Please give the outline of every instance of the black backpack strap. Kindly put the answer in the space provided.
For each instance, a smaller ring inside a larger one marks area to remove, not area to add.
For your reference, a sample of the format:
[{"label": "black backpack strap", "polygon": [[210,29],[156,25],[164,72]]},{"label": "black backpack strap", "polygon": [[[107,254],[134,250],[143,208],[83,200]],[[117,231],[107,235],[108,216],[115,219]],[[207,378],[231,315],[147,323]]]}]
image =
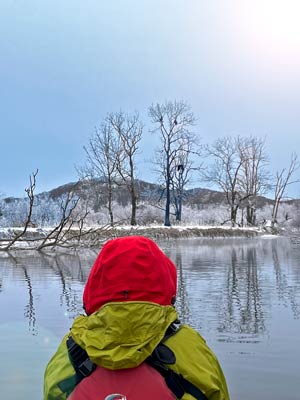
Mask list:
[{"label": "black backpack strap", "polygon": [[207,400],[207,398],[201,390],[194,385],[189,381],[184,378],[184,377],[180,375],[180,380],[182,385],[186,392],[192,395],[195,399],[200,400]]},{"label": "black backpack strap", "polygon": [[80,347],[74,340],[70,334],[66,341],[69,358],[74,369],[75,373],[67,378],[57,383],[57,385],[67,398],[68,397],[80,381],[93,372],[96,367],[89,358],[85,350]]},{"label": "black backpack strap", "polygon": [[77,384],[84,378],[88,376],[95,370],[96,366],[90,359],[86,351],[77,344],[74,340],[70,334],[66,341],[69,357],[74,368],[76,372],[77,380]]},{"label": "black backpack strap", "polygon": [[207,398],[200,389],[193,384],[182,376],[167,366],[176,363],[176,357],[174,353],[168,346],[163,343],[167,338],[176,333],[177,329],[171,326],[171,331],[169,330],[168,334],[164,337],[161,343],[156,347],[151,356],[146,359],[146,362],[160,373],[164,378],[167,385],[169,389],[173,392],[177,399],[181,399],[185,393],[191,394],[195,399],[200,400],[207,400]]},{"label": "black backpack strap", "polygon": [[[177,399],[181,399],[185,393],[191,394],[195,399],[200,400],[207,400],[207,398],[200,389],[193,384],[182,376],[170,368],[160,361],[156,359],[153,353],[146,361],[149,365],[158,371],[164,378],[167,385],[169,389],[173,392]],[[159,348],[162,345],[158,345]]]}]

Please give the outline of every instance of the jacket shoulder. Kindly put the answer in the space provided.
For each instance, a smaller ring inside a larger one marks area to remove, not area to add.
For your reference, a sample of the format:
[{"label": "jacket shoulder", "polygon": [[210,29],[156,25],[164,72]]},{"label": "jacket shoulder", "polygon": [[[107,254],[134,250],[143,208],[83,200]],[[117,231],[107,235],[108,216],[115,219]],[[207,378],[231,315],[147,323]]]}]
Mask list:
[{"label": "jacket shoulder", "polygon": [[205,394],[208,399],[219,400],[229,400],[229,396],[226,381],[223,372],[216,356],[206,343],[203,337],[194,329],[187,325],[182,325],[175,334],[167,339],[164,343],[176,354],[176,364],[170,367],[200,389]]},{"label": "jacket shoulder", "polygon": [[65,400],[74,388],[76,384],[76,374],[74,369],[70,361],[67,348],[66,341],[69,334],[66,334],[62,341],[57,350],[48,363],[45,370],[44,379],[44,400]]}]

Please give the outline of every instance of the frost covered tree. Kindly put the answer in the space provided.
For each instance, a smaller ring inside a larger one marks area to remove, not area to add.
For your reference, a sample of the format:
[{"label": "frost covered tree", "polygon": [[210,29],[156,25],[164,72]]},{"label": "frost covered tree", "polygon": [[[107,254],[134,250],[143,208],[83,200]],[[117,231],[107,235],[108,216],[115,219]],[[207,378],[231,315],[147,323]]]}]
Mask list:
[{"label": "frost covered tree", "polygon": [[193,171],[200,171],[202,167],[202,163],[195,165],[195,159],[192,159],[191,155],[200,156],[199,146],[196,146],[194,140],[185,140],[179,145],[182,150],[178,153],[177,162],[175,166],[174,171],[171,177],[171,201],[174,207],[175,213],[175,217],[176,221],[182,221],[182,211],[183,201],[185,197],[185,189],[190,182]]},{"label": "frost covered tree", "polygon": [[170,210],[174,194],[176,194],[175,188],[177,184],[177,212],[181,219],[181,205],[183,189],[187,181],[187,175],[183,175],[191,171],[187,168],[193,145],[195,142],[194,136],[190,130],[196,121],[189,105],[183,101],[169,101],[162,104],[154,104],[149,107],[149,116],[152,123],[156,126],[153,132],[158,132],[160,136],[161,145],[156,151],[154,164],[162,182],[163,190],[163,194],[165,198],[165,215],[164,226],[170,226]]},{"label": "frost covered tree", "polygon": [[237,213],[241,203],[245,199],[241,196],[239,182],[243,161],[240,157],[240,154],[238,144],[238,139],[230,137],[218,138],[212,145],[206,147],[208,156],[212,158],[212,163],[203,174],[204,181],[215,184],[223,191],[230,209],[230,215],[229,219],[233,227],[237,222]]},{"label": "frost covered tree", "polygon": [[100,180],[105,185],[106,193],[100,193],[106,195],[106,206],[108,210],[111,227],[114,225],[113,202],[113,189],[118,179],[118,162],[120,150],[120,144],[118,136],[109,121],[104,121],[99,128],[95,128],[95,132],[90,139],[88,145],[84,147],[86,157],[86,161],[85,165],[77,168],[77,170],[81,179]]},{"label": "frost covered tree", "polygon": [[246,207],[246,219],[248,225],[256,225],[256,203],[258,195],[263,195],[270,187],[270,178],[266,168],[268,163],[268,159],[265,148],[265,139],[258,138],[253,136],[247,137],[238,137],[237,141],[236,141],[239,153],[239,157],[242,163],[239,173],[239,190],[245,199]]},{"label": "frost covered tree", "polygon": [[276,174],[274,188],[274,204],[272,209],[272,213],[271,222],[273,227],[277,221],[277,217],[280,203],[284,197],[287,187],[293,183],[299,182],[299,179],[293,180],[292,179],[294,175],[299,169],[300,165],[298,159],[297,153],[292,153],[288,169],[284,168],[280,171],[277,171]]},{"label": "frost covered tree", "polygon": [[[138,199],[135,174],[136,170],[136,162],[135,158],[138,151],[140,141],[142,136],[143,126],[137,113],[130,115],[121,111],[114,113],[108,113],[100,127],[96,129],[94,135],[90,138],[88,146],[84,147],[86,158],[86,164],[77,169],[81,178],[87,178],[91,180],[97,180],[103,183],[106,188],[106,206],[108,210],[111,225],[114,226],[114,211],[113,213],[114,188],[121,185],[125,185],[130,194],[131,200],[131,225],[136,225],[137,198]],[[98,185],[91,185],[98,192]],[[101,194],[103,197],[103,190]]]},{"label": "frost covered tree", "polygon": [[207,169],[203,175],[205,181],[216,184],[224,193],[230,210],[229,220],[234,227],[237,223],[238,212],[240,208],[246,207],[247,212],[246,216],[248,224],[254,225],[256,222],[256,202],[257,196],[263,194],[269,184],[268,175],[265,169],[267,163],[267,159],[264,146],[264,141],[253,136],[245,137],[238,136],[234,137],[226,137],[217,139],[212,145],[206,147],[208,156],[212,159],[212,163]]},{"label": "frost covered tree", "polygon": [[137,155],[139,143],[142,137],[143,125],[137,112],[131,115],[125,113],[121,111],[116,113],[108,114],[107,121],[117,134],[119,142],[119,150],[117,162],[117,171],[122,181],[130,193],[131,201],[131,225],[136,225],[137,223],[136,217],[138,194],[137,193],[135,172],[136,170],[136,165],[135,156]]}]

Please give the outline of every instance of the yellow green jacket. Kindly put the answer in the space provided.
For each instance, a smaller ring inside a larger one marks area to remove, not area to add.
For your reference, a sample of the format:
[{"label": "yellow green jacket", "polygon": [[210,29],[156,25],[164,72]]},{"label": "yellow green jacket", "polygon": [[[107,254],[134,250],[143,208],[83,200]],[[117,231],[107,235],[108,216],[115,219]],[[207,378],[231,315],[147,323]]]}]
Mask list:
[{"label": "yellow green jacket", "polygon": [[[83,348],[94,363],[108,369],[116,370],[118,369],[133,368],[144,362],[151,354],[164,337],[167,329],[178,317],[174,306],[162,306],[147,302],[117,302],[106,304],[94,313],[88,316],[81,315],[74,320],[70,333],[77,344]],[[224,375],[216,357],[204,340],[195,330],[186,325],[181,325],[175,334],[167,338],[164,342],[174,353],[176,357],[176,363],[168,367],[179,373],[203,392],[209,400],[230,400]],[[44,400],[65,400],[74,388],[76,384],[75,371],[69,359],[66,343],[68,333],[63,339],[58,349],[47,365],[44,378]],[[183,400],[194,399],[190,394],[185,393]]]}]

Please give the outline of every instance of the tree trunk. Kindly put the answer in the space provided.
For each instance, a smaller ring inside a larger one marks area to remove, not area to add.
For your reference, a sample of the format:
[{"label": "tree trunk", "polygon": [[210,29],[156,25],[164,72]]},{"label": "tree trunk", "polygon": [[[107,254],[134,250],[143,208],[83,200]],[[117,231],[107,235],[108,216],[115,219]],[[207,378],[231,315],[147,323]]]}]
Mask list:
[{"label": "tree trunk", "polygon": [[237,213],[238,207],[236,206],[231,206],[231,223],[233,228],[236,224]]},{"label": "tree trunk", "polygon": [[133,226],[137,225],[136,218],[137,201],[137,197],[135,191],[134,186],[132,186],[131,197],[131,225]]},{"label": "tree trunk", "polygon": [[113,226],[114,224],[114,220],[112,206],[112,184],[109,180],[108,185],[108,209],[110,220],[110,225]]},{"label": "tree trunk", "polygon": [[247,224],[250,225],[254,226],[256,223],[256,211],[254,207],[252,206],[247,206],[247,215],[246,220],[247,218]]},{"label": "tree trunk", "polygon": [[168,174],[168,177],[166,181],[166,196],[165,213],[165,219],[164,226],[171,226],[170,219],[170,179]]},{"label": "tree trunk", "polygon": [[176,217],[176,221],[180,222],[181,221],[182,213],[182,195],[180,192],[178,196],[175,200]]},{"label": "tree trunk", "polygon": [[277,217],[280,201],[279,199],[276,199],[274,204],[273,207],[271,221],[271,225],[274,226],[277,221]]},{"label": "tree trunk", "polygon": [[129,160],[130,168],[130,181],[131,205],[131,225],[133,226],[137,225],[136,217],[137,203],[137,197],[135,188],[134,169],[133,160],[131,156]]}]

